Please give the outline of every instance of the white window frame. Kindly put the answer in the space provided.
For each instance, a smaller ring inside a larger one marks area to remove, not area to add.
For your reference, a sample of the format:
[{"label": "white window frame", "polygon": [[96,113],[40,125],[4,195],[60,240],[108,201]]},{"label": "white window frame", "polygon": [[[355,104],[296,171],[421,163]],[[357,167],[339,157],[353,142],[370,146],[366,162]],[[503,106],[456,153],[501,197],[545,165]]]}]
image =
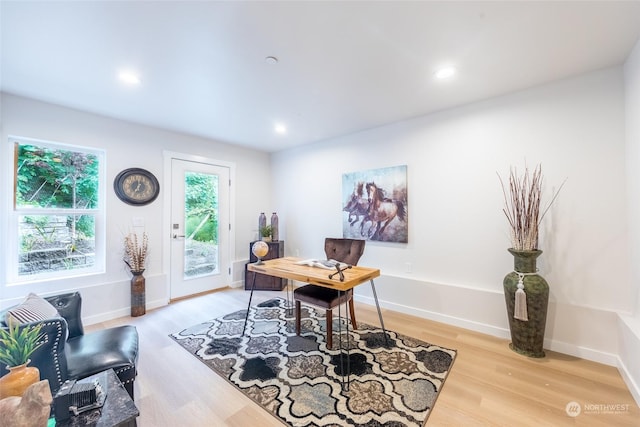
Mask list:
[{"label": "white window frame", "polygon": [[[8,284],[19,284],[40,282],[105,273],[106,220],[106,154],[105,150],[50,141],[38,140],[33,138],[10,136],[8,141],[12,154],[16,143],[81,152],[94,155],[98,158],[99,163],[98,170],[98,200],[97,207],[93,209],[54,209],[32,208],[18,208],[15,203],[16,187],[16,175],[15,154],[10,156],[10,162],[12,174],[12,178],[10,183],[11,189],[9,193],[9,214],[8,240],[9,248],[7,252],[11,254],[6,265],[7,277]],[[42,215],[51,214],[52,211],[59,215],[86,214],[93,215],[95,219],[95,258],[94,263],[91,267],[40,273],[27,275],[19,275],[19,255],[18,251],[19,239],[19,217],[25,215]]]}]

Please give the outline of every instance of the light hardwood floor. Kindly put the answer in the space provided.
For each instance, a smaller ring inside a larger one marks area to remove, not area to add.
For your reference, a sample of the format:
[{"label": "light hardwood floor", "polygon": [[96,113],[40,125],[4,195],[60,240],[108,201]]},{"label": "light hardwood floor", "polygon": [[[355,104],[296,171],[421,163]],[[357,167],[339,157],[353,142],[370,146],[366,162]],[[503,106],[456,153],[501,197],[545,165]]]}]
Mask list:
[{"label": "light hardwood floor", "polygon": [[[640,411],[616,368],[549,351],[544,359],[529,359],[511,351],[506,340],[383,309],[385,325],[388,329],[458,351],[457,359],[428,420],[430,426],[640,426]],[[138,328],[140,339],[139,373],[135,384],[136,404],[140,411],[138,427],[210,426],[223,427],[283,426],[280,422],[267,413],[173,341],[168,335],[193,325],[246,307],[249,293],[239,289],[226,289],[220,291],[172,303],[165,307],[149,311],[143,316],[135,318],[126,317],[87,327],[87,331],[123,324],[133,324]],[[357,320],[378,325],[377,311],[372,306],[356,303]],[[254,304],[275,296],[286,297],[284,292],[255,291]],[[582,412],[576,417],[568,416],[565,409],[569,402],[580,403]]]}]

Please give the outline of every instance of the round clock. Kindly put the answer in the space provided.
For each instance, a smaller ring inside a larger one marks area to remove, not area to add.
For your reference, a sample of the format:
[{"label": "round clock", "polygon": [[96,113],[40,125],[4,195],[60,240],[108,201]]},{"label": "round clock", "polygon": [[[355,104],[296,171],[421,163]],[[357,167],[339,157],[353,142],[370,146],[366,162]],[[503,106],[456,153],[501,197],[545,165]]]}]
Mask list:
[{"label": "round clock", "polygon": [[158,196],[160,187],[158,181],[154,175],[145,169],[137,168],[130,168],[124,170],[117,175],[114,181],[114,189],[117,196],[123,201],[131,205],[145,205],[154,201]]}]

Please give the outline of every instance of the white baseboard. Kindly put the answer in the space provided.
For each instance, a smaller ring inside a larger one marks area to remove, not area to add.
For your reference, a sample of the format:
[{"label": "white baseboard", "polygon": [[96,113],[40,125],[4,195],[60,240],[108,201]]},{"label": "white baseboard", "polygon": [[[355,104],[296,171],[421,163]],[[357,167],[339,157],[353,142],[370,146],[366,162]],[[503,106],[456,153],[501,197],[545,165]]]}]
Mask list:
[{"label": "white baseboard", "polygon": [[549,350],[584,359],[616,367],[618,366],[618,358],[617,354],[610,353],[570,344],[553,340],[545,339],[544,344],[544,348]]},{"label": "white baseboard", "polygon": [[616,365],[623,379],[634,399],[637,405],[640,407],[640,387],[633,378],[623,361],[619,358],[617,358],[618,364]]},{"label": "white baseboard", "polygon": [[[455,326],[475,331],[502,338],[508,339],[510,336],[509,330],[460,318],[413,307],[379,300],[381,308],[386,308],[395,311]],[[375,300],[371,297],[355,295],[355,300],[375,306]]]},{"label": "white baseboard", "polygon": [[[84,325],[91,325],[123,317],[127,317],[131,315],[130,307],[126,307],[107,312],[103,312],[96,315],[87,316],[82,319]],[[145,309],[149,310],[165,306],[169,303],[165,300],[161,299],[159,300],[151,301],[147,301],[145,305]]]},{"label": "white baseboard", "polygon": [[640,360],[638,356],[640,353],[640,314],[635,316],[627,315],[619,315],[618,320],[619,350],[617,367],[623,379],[629,390],[639,407],[640,407]]},{"label": "white baseboard", "polygon": [[[485,334],[504,339],[510,339],[510,330],[462,318],[446,315],[431,311],[380,300],[380,306],[391,310],[423,318]],[[618,366],[619,362],[617,354],[604,352],[584,347],[577,346],[555,340],[545,339],[544,348],[553,351],[612,366]],[[355,300],[371,305],[375,305],[375,301],[372,297],[355,295]]]},{"label": "white baseboard", "polygon": [[243,288],[244,286],[244,280],[237,280],[233,282],[228,286],[231,288]]}]

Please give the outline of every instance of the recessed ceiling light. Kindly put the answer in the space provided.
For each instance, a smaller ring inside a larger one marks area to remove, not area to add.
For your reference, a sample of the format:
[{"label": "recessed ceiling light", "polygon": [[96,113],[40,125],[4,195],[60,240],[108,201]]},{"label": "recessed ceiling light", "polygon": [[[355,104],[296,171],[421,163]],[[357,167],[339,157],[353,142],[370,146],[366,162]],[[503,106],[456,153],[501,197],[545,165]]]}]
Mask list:
[{"label": "recessed ceiling light", "polygon": [[119,80],[127,84],[134,85],[140,84],[140,79],[138,75],[137,74],[130,71],[122,71],[118,74]]},{"label": "recessed ceiling light", "polygon": [[265,57],[265,62],[268,64],[273,65],[278,63],[278,58],[274,56],[269,56]]},{"label": "recessed ceiling light", "polygon": [[276,133],[281,135],[286,134],[287,130],[286,126],[284,124],[278,123],[274,125],[274,130]]},{"label": "recessed ceiling light", "polygon": [[438,70],[435,74],[435,78],[439,79],[440,80],[447,79],[451,77],[456,74],[456,70],[454,67],[448,66],[449,67],[444,67]]}]

